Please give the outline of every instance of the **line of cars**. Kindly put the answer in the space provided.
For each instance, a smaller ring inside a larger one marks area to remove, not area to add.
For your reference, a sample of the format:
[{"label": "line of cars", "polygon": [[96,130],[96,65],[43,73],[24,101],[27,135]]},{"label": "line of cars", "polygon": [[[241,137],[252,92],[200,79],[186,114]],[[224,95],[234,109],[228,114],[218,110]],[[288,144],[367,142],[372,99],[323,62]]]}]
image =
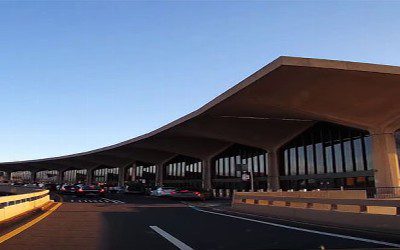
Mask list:
[{"label": "line of cars", "polygon": [[91,195],[96,196],[103,196],[107,193],[120,193],[127,194],[148,195],[156,197],[163,197],[175,199],[186,200],[200,200],[204,201],[213,197],[212,193],[209,191],[197,188],[190,187],[184,188],[179,188],[163,186],[151,188],[147,188],[139,183],[129,183],[129,185],[123,186],[115,186],[111,187],[98,185],[72,184],[64,184],[58,187],[57,189],[60,194],[68,195],[87,196]]},{"label": "line of cars", "polygon": [[106,190],[100,186],[96,185],[92,185],[78,184],[74,185],[66,184],[62,184],[59,190],[59,193],[66,195],[88,196],[92,195],[95,196],[104,196],[106,192]]},{"label": "line of cars", "polygon": [[174,199],[185,200],[200,200],[202,201],[210,199],[213,197],[211,192],[203,189],[189,187],[187,188],[164,187],[163,187],[157,187],[149,192],[151,196],[160,197],[166,197]]}]

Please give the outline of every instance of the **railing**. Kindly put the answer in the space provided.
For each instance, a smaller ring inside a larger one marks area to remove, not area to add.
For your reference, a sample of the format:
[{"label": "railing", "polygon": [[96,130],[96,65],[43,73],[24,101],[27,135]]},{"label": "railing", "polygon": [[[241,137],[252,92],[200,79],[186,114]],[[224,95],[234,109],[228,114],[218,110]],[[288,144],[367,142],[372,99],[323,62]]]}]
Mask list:
[{"label": "railing", "polygon": [[368,198],[387,199],[389,199],[400,198],[400,187],[372,187],[366,189],[367,195]]}]

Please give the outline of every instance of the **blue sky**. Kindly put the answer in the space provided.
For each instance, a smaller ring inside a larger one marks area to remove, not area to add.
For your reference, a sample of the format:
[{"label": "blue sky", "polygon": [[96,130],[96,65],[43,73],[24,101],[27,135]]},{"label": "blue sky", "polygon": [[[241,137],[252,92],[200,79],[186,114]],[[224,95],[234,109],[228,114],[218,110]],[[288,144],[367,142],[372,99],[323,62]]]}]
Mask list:
[{"label": "blue sky", "polygon": [[72,1],[68,2],[50,1],[33,2],[23,1],[1,2],[0,3],[0,161],[33,159],[75,153],[110,145],[151,131],[196,109],[280,55],[311,57],[400,65],[400,1],[357,1],[229,2],[128,2],[94,1],[86,2]]}]

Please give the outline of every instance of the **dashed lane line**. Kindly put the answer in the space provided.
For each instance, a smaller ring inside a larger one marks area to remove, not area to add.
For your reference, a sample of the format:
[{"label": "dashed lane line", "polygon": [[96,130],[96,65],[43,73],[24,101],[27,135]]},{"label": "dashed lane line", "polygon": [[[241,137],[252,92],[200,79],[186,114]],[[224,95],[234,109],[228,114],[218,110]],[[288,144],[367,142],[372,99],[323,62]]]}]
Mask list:
[{"label": "dashed lane line", "polygon": [[124,204],[125,204],[125,202],[117,200],[113,200],[105,198],[102,198],[103,200],[108,201],[113,203]]},{"label": "dashed lane line", "polygon": [[331,233],[315,230],[291,226],[275,223],[258,220],[233,215],[221,213],[209,211],[198,208],[194,206],[189,206],[199,212],[201,212],[228,217],[238,219],[264,224],[276,227],[299,231],[316,234],[333,237],[345,239],[358,241],[376,244],[380,245],[393,247],[398,248],[400,248],[400,244],[393,243],[389,242],[374,240],[365,238],[357,237],[350,236],[341,234]]},{"label": "dashed lane line", "polygon": [[103,198],[99,200],[83,199],[75,200],[71,200],[68,202],[73,203],[77,202],[80,203],[108,203],[121,204],[125,204],[125,202],[117,200],[113,200],[105,198]]},{"label": "dashed lane line", "polygon": [[193,248],[192,248],[176,238],[167,232],[156,226],[149,226],[149,227],[167,240],[176,246],[178,249],[183,250],[193,250]]}]

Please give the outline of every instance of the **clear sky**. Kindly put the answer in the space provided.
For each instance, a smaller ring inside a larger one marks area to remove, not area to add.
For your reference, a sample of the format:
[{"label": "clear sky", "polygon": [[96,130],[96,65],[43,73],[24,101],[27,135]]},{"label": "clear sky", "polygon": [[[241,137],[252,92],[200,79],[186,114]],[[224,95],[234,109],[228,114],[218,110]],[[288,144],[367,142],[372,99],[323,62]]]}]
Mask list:
[{"label": "clear sky", "polygon": [[76,153],[110,145],[149,132],[198,108],[255,71],[281,55],[334,59],[400,65],[400,2],[392,1],[356,1],[230,2],[173,2],[47,1],[0,1],[0,161],[8,161],[32,159]]}]

